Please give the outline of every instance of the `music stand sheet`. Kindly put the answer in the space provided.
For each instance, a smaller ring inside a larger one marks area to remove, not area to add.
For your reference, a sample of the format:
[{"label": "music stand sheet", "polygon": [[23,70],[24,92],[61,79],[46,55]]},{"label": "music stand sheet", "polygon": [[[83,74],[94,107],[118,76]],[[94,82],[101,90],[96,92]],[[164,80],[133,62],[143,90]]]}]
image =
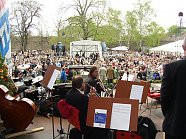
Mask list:
[{"label": "music stand sheet", "polygon": [[47,87],[50,89],[52,89],[57,78],[60,73],[60,71],[56,70],[55,68],[53,72],[53,73],[48,83]]},{"label": "music stand sheet", "polygon": [[136,74],[128,74],[127,76],[127,73],[124,73],[121,80],[130,81],[135,81],[135,80],[137,76]]},{"label": "music stand sheet", "polygon": [[125,104],[117,103],[113,103],[112,110],[111,121],[110,128],[113,129],[117,129],[122,130],[129,131],[130,120],[131,112],[131,104]]},{"label": "music stand sheet", "polygon": [[[106,116],[101,117],[102,121],[100,123],[105,121],[104,118],[105,117],[106,117],[105,129],[106,128],[111,129],[123,130],[130,131],[137,131],[138,112],[138,108],[139,104],[138,100],[133,100],[122,98],[108,98],[94,97],[90,97],[89,100],[88,108],[86,125],[88,126],[95,127],[95,114],[96,116],[95,110],[98,109],[107,111],[104,113],[104,112],[102,113]],[[125,116],[124,118],[115,120],[119,117],[121,116]],[[103,127],[100,126],[101,128],[105,128]]]},{"label": "music stand sheet", "polygon": [[52,89],[54,84],[57,77],[60,72],[60,68],[59,68],[54,65],[49,65],[46,72],[45,73],[43,80],[41,82],[43,86],[48,88],[51,89]]},{"label": "music stand sheet", "polygon": [[149,91],[150,85],[150,83],[148,82],[133,82],[129,81],[119,80],[116,86],[116,89],[115,98],[123,98],[134,99],[138,99],[140,103],[146,103],[147,96]]}]

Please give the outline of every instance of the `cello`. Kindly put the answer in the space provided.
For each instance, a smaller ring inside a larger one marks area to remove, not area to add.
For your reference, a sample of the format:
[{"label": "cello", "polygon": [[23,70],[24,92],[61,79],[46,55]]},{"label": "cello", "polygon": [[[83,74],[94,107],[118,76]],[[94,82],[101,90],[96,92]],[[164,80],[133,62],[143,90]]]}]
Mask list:
[{"label": "cello", "polygon": [[1,120],[3,121],[3,125],[4,125],[6,129],[12,129],[16,132],[25,130],[32,121],[36,113],[37,107],[33,101],[27,98],[22,98],[21,100],[19,96],[13,97],[10,96],[6,93],[10,90],[3,85],[0,85],[0,110]]}]

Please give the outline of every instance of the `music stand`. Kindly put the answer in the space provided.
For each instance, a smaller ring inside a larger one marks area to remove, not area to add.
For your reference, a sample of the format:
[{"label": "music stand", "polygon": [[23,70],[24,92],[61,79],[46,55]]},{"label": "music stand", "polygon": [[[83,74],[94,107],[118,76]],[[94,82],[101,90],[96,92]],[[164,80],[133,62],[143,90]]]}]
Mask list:
[{"label": "music stand", "polygon": [[[53,95],[53,87],[55,82],[57,78],[60,73],[60,68],[56,66],[52,65],[49,65],[46,72],[45,71],[45,75],[42,81],[41,82],[43,86],[49,89],[49,96],[51,99],[52,109],[51,107],[52,114],[51,112],[52,119],[52,123],[53,135],[53,139],[54,139],[59,136],[59,135],[55,137],[54,130],[54,120],[53,113],[54,115],[53,111],[54,107],[54,103],[53,98],[58,97],[58,95],[53,96],[52,93]],[[63,128],[62,131],[59,132],[60,134],[64,132],[62,132],[63,130]]]},{"label": "music stand", "polygon": [[[146,103],[146,101],[148,93],[150,87],[150,83],[148,82],[139,82],[127,81],[122,80],[118,81],[118,83],[116,87],[116,92],[115,97],[118,98],[126,98],[131,99],[132,96],[132,99],[138,99],[140,104]],[[145,109],[140,115],[145,111],[147,110]],[[122,89],[125,88],[125,90]],[[136,96],[135,98],[133,97]]]},{"label": "music stand", "polygon": [[[127,130],[132,131],[137,131],[138,111],[138,107],[139,103],[138,100],[133,100],[125,98],[108,98],[94,97],[90,97],[89,99],[87,116],[86,125],[92,127],[106,128],[110,129],[123,130],[124,125],[125,126],[129,126]],[[123,117],[128,116],[127,120]],[[118,126],[113,124],[115,124],[116,123],[120,125]],[[124,119],[126,123],[122,123]],[[124,104],[126,106],[120,106]],[[127,108],[131,107],[130,108],[130,109]],[[120,116],[119,116],[118,114],[120,114]],[[128,124],[125,124],[127,123],[128,121]],[[115,105],[115,109],[114,107]]]}]

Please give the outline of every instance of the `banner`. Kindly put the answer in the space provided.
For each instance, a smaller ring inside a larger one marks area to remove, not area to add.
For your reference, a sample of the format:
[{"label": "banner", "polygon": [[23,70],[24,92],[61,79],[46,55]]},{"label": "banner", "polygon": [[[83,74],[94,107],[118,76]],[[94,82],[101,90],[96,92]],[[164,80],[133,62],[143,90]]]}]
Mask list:
[{"label": "banner", "polygon": [[[5,58],[5,63],[6,63],[8,67],[12,67],[9,65],[12,65],[11,54],[11,47],[10,34],[10,30],[9,15],[9,11],[8,4],[7,0],[0,0],[0,52],[3,58],[4,56]],[[9,69],[10,71],[10,68]]]}]

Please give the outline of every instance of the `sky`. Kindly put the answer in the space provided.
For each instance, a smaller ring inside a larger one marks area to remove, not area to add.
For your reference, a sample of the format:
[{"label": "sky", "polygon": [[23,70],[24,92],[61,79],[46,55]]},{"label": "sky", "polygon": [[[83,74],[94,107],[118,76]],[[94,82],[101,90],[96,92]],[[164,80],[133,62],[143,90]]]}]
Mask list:
[{"label": "sky", "polygon": [[[183,25],[186,26],[186,4],[185,0],[151,0],[151,7],[154,9],[157,16],[157,17],[153,19],[161,26],[162,26],[165,28],[167,28],[173,25],[179,25],[180,21],[180,17],[178,15],[179,12],[183,12],[183,16],[182,21],[183,21]],[[55,27],[54,22],[56,20],[57,16],[56,17],[58,8],[60,5],[64,6],[69,4],[73,1],[71,0],[35,0],[39,3],[43,4],[41,16],[42,14],[42,20],[44,24],[43,24],[45,29],[46,27],[50,36],[50,33],[54,32]],[[109,6],[115,9],[119,10],[124,14],[128,11],[134,9],[134,4],[138,1],[136,0],[108,0],[109,2]],[[70,10],[63,15],[67,17],[74,14]],[[8,0],[11,2],[17,0]]]}]

